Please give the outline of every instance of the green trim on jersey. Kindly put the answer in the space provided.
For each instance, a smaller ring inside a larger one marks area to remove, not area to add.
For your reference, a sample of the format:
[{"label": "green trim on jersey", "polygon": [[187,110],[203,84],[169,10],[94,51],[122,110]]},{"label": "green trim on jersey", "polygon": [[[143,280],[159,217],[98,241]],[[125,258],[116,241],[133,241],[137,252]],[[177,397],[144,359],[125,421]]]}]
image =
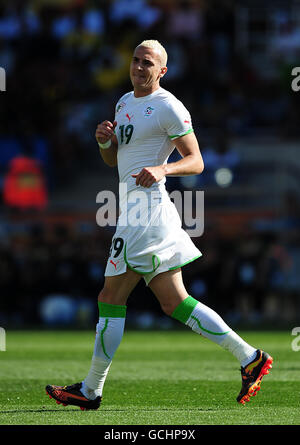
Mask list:
[{"label": "green trim on jersey", "polygon": [[[140,271],[133,267],[128,263],[126,252],[126,248],[127,246],[125,242],[124,253],[124,260],[129,269],[134,271],[139,274],[142,275],[150,274],[157,270],[158,267],[160,266],[161,262],[160,258],[156,255],[152,255],[152,262],[153,270],[149,272],[146,272]],[[155,258],[157,258],[158,262],[157,266],[155,268]]]},{"label": "green trim on jersey", "polygon": [[178,268],[182,267],[197,259],[203,255],[201,254],[198,255],[190,260],[189,260],[186,262],[182,264],[169,268],[169,270],[174,270]]},{"label": "green trim on jersey", "polygon": [[127,317],[126,316],[126,305],[116,305],[100,302],[98,302],[99,314],[100,317],[123,318]]},{"label": "green trim on jersey", "polygon": [[185,324],[187,324],[186,323],[190,317],[194,309],[198,303],[198,300],[195,299],[191,296],[189,296],[181,302],[175,309],[171,315],[172,317],[181,322]]},{"label": "green trim on jersey", "polygon": [[188,131],[182,134],[178,135],[169,135],[169,138],[172,140],[177,138],[180,137],[184,136],[193,132],[195,131],[193,129],[189,129]]}]

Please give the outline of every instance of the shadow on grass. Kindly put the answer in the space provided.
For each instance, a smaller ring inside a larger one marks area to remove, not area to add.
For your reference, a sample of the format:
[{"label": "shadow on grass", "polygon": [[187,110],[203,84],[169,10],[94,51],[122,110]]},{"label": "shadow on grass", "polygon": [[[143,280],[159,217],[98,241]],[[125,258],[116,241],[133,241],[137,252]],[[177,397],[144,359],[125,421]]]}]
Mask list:
[{"label": "shadow on grass", "polygon": [[[28,413],[61,413],[62,411],[58,409],[44,409],[24,409],[4,410],[0,410],[0,414],[7,414]],[[180,411],[185,410],[180,408],[176,409],[169,407],[171,408],[156,408],[150,409],[144,408],[142,409],[138,408],[139,411],[148,412],[155,412],[160,411],[169,412]],[[100,412],[106,413],[111,412],[127,412],[131,410],[127,407],[123,409],[102,409],[98,411]],[[192,408],[187,410],[190,412],[199,412],[216,411],[216,409],[210,408],[205,409],[199,408]],[[75,412],[82,413],[80,409],[75,408],[73,409],[64,409],[63,412]],[[90,412],[95,412],[98,410],[88,410],[83,413]],[[132,410],[136,410],[136,407],[133,407]]]},{"label": "shadow on grass", "polygon": [[[57,408],[56,410],[54,409],[16,409],[12,410],[0,410],[0,414],[5,414],[22,413],[39,413],[60,412]],[[78,411],[77,409],[69,409],[68,412],[72,412]]]}]

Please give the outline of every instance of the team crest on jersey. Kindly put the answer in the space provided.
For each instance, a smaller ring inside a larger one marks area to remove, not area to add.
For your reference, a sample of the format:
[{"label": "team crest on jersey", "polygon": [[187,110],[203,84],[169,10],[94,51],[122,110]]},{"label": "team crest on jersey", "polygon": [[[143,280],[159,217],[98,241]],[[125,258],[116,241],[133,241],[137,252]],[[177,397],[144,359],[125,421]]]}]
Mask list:
[{"label": "team crest on jersey", "polygon": [[118,113],[123,109],[126,104],[125,102],[121,102],[120,105],[119,103],[116,109],[116,113]]},{"label": "team crest on jersey", "polygon": [[153,115],[154,109],[154,108],[150,106],[148,106],[144,111],[144,117],[147,118],[151,117],[152,113]]}]

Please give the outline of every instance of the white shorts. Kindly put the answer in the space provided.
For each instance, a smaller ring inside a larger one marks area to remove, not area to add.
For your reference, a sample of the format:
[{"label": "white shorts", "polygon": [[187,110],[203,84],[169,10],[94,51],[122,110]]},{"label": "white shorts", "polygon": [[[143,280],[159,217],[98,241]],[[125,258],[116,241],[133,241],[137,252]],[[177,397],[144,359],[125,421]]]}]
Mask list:
[{"label": "white shorts", "polygon": [[155,199],[141,202],[137,205],[138,192],[131,192],[130,196],[134,203],[127,203],[126,208],[121,206],[121,212],[113,238],[104,276],[115,276],[125,273],[128,268],[142,275],[147,285],[158,274],[181,267],[188,263],[193,261],[202,255],[189,236],[181,227],[181,221],[176,208],[170,199],[167,193],[160,194]]}]

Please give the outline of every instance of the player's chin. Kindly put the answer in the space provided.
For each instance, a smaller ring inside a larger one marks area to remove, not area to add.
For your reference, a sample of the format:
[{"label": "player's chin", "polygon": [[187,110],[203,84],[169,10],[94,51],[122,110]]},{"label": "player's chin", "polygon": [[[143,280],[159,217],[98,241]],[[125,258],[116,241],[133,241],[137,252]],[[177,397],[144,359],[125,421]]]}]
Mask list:
[{"label": "player's chin", "polygon": [[145,77],[141,76],[132,76],[131,80],[133,85],[133,86],[144,87],[147,85],[147,82]]}]

